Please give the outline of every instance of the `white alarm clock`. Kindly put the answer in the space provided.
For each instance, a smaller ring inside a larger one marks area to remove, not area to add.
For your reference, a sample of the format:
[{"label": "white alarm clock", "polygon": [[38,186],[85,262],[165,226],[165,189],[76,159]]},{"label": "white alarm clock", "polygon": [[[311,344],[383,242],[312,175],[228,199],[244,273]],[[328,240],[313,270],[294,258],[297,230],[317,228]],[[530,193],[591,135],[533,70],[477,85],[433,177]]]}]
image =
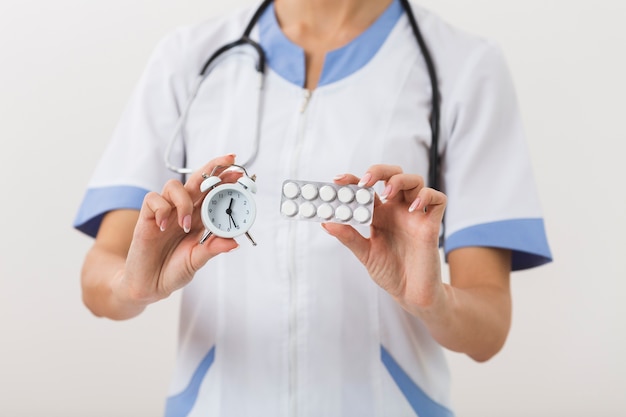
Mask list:
[{"label": "white alarm clock", "polygon": [[[250,177],[242,166],[233,164],[229,166],[219,166],[214,169],[211,175],[202,174],[204,179],[200,186],[201,192],[208,192],[203,201],[201,208],[201,218],[206,230],[200,240],[201,244],[213,234],[225,238],[233,238],[245,234],[255,247],[255,242],[248,232],[254,223],[256,216],[256,205],[253,195],[257,189],[254,176]],[[236,167],[244,173],[235,183],[222,183],[222,179],[214,174],[219,168],[224,168],[221,173]]]}]

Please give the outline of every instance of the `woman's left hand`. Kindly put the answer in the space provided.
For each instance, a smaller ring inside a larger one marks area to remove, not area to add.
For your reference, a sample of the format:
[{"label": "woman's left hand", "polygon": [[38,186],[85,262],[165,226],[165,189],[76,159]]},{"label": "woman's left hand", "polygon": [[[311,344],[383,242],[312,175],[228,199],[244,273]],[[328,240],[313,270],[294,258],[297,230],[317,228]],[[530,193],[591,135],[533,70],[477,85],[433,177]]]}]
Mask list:
[{"label": "woman's left hand", "polygon": [[341,175],[334,179],[337,184],[358,184],[362,186],[372,186],[379,181],[385,181],[385,188],[380,197],[376,198],[370,238],[365,238],[351,226],[331,223],[326,223],[322,226],[351,250],[367,269],[372,279],[381,287],[393,296],[404,308],[416,314],[442,300],[444,289],[441,279],[441,271],[439,249],[439,235],[447,199],[444,194],[431,188],[425,187],[423,178],[417,175],[403,173],[401,167],[386,165],[374,165],[360,178],[350,174]]},{"label": "woman's left hand", "polygon": [[442,283],[439,244],[439,235],[447,199],[443,193],[424,186],[424,179],[417,175],[403,173],[400,167],[385,165],[375,165],[360,179],[352,175],[344,175],[336,178],[337,183],[370,186],[381,180],[386,184],[385,191],[376,199],[370,238],[366,238],[349,225],[326,223],[322,226],[349,248],[366,267],[372,279],[392,296],[405,310],[421,319],[435,340],[448,349],[466,354],[478,361],[486,361],[502,348],[510,328],[511,304],[509,282],[511,250],[481,247],[459,248],[449,253],[450,285]]}]

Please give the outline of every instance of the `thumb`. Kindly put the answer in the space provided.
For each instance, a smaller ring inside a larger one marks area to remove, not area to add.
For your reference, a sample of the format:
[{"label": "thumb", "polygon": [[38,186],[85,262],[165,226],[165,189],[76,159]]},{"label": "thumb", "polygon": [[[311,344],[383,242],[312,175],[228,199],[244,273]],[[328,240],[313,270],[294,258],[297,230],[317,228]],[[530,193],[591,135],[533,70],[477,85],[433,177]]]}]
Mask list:
[{"label": "thumb", "polygon": [[364,264],[366,263],[370,247],[369,239],[364,238],[358,231],[351,226],[334,223],[322,223],[322,227],[331,235],[338,239],[343,244],[352,251],[355,256]]},{"label": "thumb", "polygon": [[233,239],[220,238],[216,236],[212,236],[203,244],[199,244],[196,242],[192,251],[191,260],[192,268],[196,271],[206,264],[212,258],[222,253],[233,251],[239,247],[238,243]]}]

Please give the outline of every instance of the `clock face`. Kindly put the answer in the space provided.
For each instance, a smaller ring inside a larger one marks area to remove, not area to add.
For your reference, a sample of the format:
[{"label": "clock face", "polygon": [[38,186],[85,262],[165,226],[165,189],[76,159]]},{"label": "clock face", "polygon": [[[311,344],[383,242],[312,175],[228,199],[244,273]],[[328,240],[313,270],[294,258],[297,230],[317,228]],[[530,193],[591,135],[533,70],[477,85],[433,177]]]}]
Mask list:
[{"label": "clock face", "polygon": [[248,191],[238,184],[229,184],[220,185],[210,191],[205,198],[202,205],[201,217],[205,227],[217,236],[230,238],[241,235],[248,231],[254,222],[256,214],[256,207],[252,196]]}]

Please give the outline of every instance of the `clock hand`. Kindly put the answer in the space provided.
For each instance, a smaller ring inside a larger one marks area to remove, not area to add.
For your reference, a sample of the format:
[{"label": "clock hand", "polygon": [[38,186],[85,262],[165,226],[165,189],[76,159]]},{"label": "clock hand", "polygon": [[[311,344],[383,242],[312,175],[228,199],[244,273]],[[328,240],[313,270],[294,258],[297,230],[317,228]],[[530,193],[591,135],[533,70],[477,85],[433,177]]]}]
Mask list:
[{"label": "clock hand", "polygon": [[234,226],[234,227],[238,229],[238,227],[236,224],[232,215],[232,206],[234,202],[234,200],[232,197],[229,206],[226,211],[226,212],[229,217],[229,225],[231,221]]},{"label": "clock hand", "polygon": [[231,226],[232,214],[231,216],[232,210],[233,198],[231,198],[230,203],[227,209],[226,208],[226,213],[229,217],[229,227]]}]

